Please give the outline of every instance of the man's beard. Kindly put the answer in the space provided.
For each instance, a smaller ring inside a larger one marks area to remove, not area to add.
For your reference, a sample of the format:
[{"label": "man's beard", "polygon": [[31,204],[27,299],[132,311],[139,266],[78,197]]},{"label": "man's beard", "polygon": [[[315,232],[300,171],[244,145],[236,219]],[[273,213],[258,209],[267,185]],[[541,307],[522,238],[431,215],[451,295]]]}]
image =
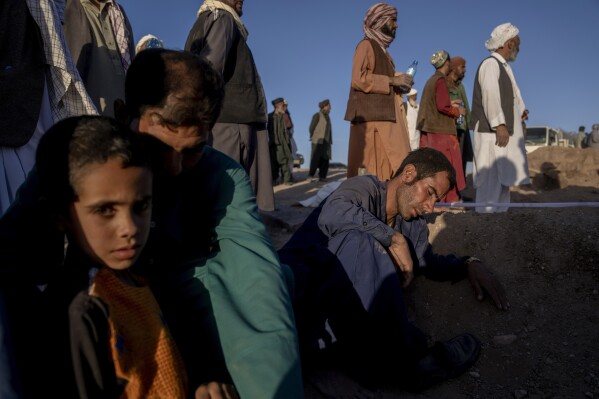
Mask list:
[{"label": "man's beard", "polygon": [[514,48],[511,52],[510,51],[509,58],[505,61],[510,62],[514,62],[516,59],[519,53],[519,49]]},{"label": "man's beard", "polygon": [[390,28],[386,25],[385,25],[381,27],[381,32],[386,35],[394,39],[395,37],[396,31]]}]

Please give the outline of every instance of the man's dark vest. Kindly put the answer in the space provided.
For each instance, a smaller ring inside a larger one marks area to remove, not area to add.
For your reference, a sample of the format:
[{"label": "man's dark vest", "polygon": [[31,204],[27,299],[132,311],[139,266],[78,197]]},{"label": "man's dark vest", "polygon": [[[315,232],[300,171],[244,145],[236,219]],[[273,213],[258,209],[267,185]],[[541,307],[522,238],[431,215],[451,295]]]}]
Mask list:
[{"label": "man's dark vest", "polygon": [[[389,94],[366,93],[350,86],[350,90],[346,113],[344,119],[353,123],[361,123],[371,121],[396,121],[394,95],[394,91],[390,88]],[[373,74],[379,75],[394,76],[395,70],[394,64],[384,50],[377,43],[370,39],[363,39],[369,41],[374,51],[375,57],[375,64]]]},{"label": "man's dark vest", "polygon": [[[245,40],[237,29],[237,34],[234,39],[228,54],[223,73],[223,77],[225,84],[225,95],[221,112],[216,123],[234,123],[239,124],[266,123],[266,100],[262,94],[262,84],[258,75],[252,54]],[[184,49],[199,54],[205,45],[205,38],[209,33],[214,23],[214,16],[212,12],[208,11],[200,14],[191,30]],[[221,12],[218,18],[234,18],[226,12]]]},{"label": "man's dark vest", "polygon": [[436,85],[439,79],[444,79],[446,87],[445,75],[444,75],[437,70],[426,83],[422,93],[416,128],[422,132],[448,134],[453,135],[457,135],[455,119],[447,115],[440,113],[437,108],[436,95]]},{"label": "man's dark vest", "polygon": [[0,25],[2,29],[0,36],[0,146],[19,147],[25,144],[31,139],[38,122],[44,89],[45,75],[45,62],[42,38],[38,27],[29,10],[25,0],[0,0]]},{"label": "man's dark vest", "polygon": [[[498,79],[500,94],[501,106],[505,119],[507,129],[510,135],[513,135],[514,121],[514,95],[512,83],[507,72],[503,66],[500,60],[492,56],[487,58],[493,58],[499,65],[500,74]],[[491,132],[493,131],[483,109],[482,100],[482,92],[479,80],[479,73],[481,66],[486,59],[479,65],[474,81],[474,85],[471,118],[471,126],[475,127],[477,122],[479,123],[477,132]]]}]

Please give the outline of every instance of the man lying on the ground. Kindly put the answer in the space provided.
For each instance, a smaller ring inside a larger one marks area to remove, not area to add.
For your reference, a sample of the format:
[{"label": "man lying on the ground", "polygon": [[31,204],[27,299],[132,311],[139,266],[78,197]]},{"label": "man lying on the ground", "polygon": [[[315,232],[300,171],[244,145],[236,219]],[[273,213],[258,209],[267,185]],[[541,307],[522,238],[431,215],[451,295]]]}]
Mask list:
[{"label": "man lying on the ground", "polygon": [[[475,362],[480,351],[480,344],[474,336],[465,334],[429,347],[426,335],[408,321],[402,287],[410,283],[414,272],[436,280],[457,280],[468,276],[479,300],[483,300],[483,291],[487,291],[499,309],[507,310],[509,306],[503,288],[488,268],[475,258],[435,254],[428,240],[427,222],[420,216],[432,211],[436,202],[455,185],[455,170],[444,155],[434,149],[422,148],[408,154],[395,177],[388,182],[380,181],[375,176],[358,176],[346,180],[315,210],[279,253],[282,262],[292,266],[296,280],[294,304],[301,350],[309,368],[311,361],[325,353],[332,354],[352,374],[365,383],[399,381],[407,388],[420,389],[463,373]],[[383,356],[392,359],[392,367],[380,360]]]}]

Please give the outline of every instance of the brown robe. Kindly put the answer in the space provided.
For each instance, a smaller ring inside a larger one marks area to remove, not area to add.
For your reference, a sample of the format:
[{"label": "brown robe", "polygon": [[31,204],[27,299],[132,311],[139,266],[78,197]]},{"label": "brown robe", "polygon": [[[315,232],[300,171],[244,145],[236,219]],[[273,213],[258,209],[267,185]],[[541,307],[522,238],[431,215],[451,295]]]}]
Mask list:
[{"label": "brown robe", "polygon": [[[403,107],[401,94],[396,94],[395,99],[395,109],[396,121],[371,121],[351,124],[348,154],[348,165],[347,174],[348,178],[357,175],[360,168],[365,168],[369,174],[375,175],[381,180],[388,180],[393,176],[410,150],[406,114]],[[389,85],[389,76],[373,74],[375,59],[374,49],[369,41],[362,41],[358,46],[354,55],[352,71],[352,87],[367,93],[378,93],[387,94],[392,89]],[[391,61],[391,57],[387,54]]]}]

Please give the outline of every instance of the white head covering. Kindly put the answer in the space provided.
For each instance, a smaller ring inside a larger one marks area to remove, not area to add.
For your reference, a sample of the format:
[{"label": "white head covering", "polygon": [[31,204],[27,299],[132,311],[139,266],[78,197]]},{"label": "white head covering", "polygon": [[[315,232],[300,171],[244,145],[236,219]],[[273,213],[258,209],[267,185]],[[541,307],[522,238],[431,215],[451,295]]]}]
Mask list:
[{"label": "white head covering", "polygon": [[412,96],[417,94],[419,92],[416,89],[412,88],[411,88],[409,92],[408,91],[407,96]]},{"label": "white head covering", "polygon": [[492,31],[491,36],[485,43],[486,48],[490,51],[494,51],[502,47],[509,40],[515,37],[520,33],[517,27],[508,22],[498,26]]},{"label": "white head covering", "polygon": [[164,46],[162,40],[158,39],[155,35],[149,34],[144,36],[143,36],[138,42],[136,46],[136,54],[143,50],[147,48],[163,48]]}]

